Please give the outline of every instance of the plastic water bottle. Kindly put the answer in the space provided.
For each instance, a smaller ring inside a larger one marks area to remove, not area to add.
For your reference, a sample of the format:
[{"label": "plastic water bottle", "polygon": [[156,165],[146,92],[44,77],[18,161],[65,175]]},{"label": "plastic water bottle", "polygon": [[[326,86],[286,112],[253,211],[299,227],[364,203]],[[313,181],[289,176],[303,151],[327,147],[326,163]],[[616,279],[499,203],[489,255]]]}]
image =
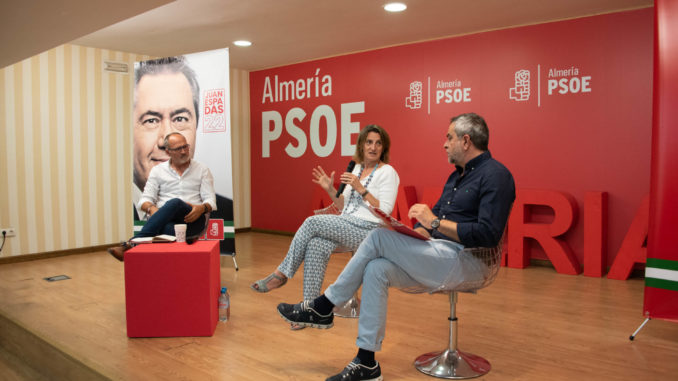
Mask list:
[{"label": "plastic water bottle", "polygon": [[226,323],[230,317],[230,298],[226,287],[221,287],[221,293],[218,300],[219,320]]}]

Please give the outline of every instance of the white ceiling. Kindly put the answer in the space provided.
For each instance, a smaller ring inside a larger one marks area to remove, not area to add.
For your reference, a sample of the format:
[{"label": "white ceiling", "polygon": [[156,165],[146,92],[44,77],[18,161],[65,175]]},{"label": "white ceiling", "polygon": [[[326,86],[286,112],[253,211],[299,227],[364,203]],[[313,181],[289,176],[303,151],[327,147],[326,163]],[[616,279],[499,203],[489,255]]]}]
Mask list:
[{"label": "white ceiling", "polygon": [[[50,25],[60,23],[59,28],[51,27],[42,40],[49,40],[48,47],[38,38],[21,37],[22,44],[41,46],[28,55],[10,55],[14,58],[0,61],[2,67],[39,52],[67,42],[81,45],[155,56],[168,56],[229,47],[232,67],[248,70],[256,70],[338,55],[413,42],[499,29],[654,6],[653,0],[400,0],[408,5],[408,10],[394,15],[383,11],[384,0],[177,0],[132,17],[133,12],[142,12],[168,0],[118,0],[111,2],[100,0],[25,0],[11,3],[23,4],[27,3],[52,4],[44,16],[41,7],[24,7],[14,4],[3,4],[1,8],[21,8],[25,15],[14,12],[14,27],[29,30],[49,18]],[[250,48],[234,47],[233,40],[246,39],[254,42]],[[6,25],[3,15],[0,24],[0,34],[16,33]],[[130,18],[117,22],[124,13]]]},{"label": "white ceiling", "polygon": [[58,46],[80,37],[167,3],[172,0],[117,0],[113,1],[105,0],[1,0],[0,5],[0,46],[2,50],[0,57],[0,69]]}]

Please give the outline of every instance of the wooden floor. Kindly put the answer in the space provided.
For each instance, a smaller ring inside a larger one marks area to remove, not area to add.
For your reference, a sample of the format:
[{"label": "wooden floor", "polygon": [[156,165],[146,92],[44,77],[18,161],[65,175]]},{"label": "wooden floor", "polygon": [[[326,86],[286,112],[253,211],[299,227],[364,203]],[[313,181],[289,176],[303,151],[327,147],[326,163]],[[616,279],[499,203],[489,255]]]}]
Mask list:
[{"label": "wooden floor", "polygon": [[[292,237],[259,233],[240,233],[236,239],[240,271],[235,272],[230,257],[222,258],[221,280],[231,290],[231,321],[219,324],[213,337],[130,339],[126,336],[123,265],[104,252],[0,265],[0,315],[36,335],[31,341],[41,340],[64,353],[62,363],[77,362],[108,379],[131,380],[320,380],[339,371],[355,356],[356,319],[335,318],[335,327],[329,330],[306,329],[292,332],[274,310],[278,302],[298,302],[301,298],[301,272],[284,287],[267,294],[258,294],[248,288],[251,282],[270,273],[283,257]],[[631,343],[628,338],[642,321],[643,281],[638,279],[624,281],[561,275],[549,268],[534,267],[523,270],[502,268],[494,284],[475,295],[462,294],[458,305],[460,349],[484,356],[492,363],[492,369],[484,380],[675,380],[678,373],[678,324],[653,319]],[[418,354],[444,348],[447,340],[449,303],[444,295],[414,295],[392,290],[389,305],[387,330],[382,352],[377,353],[385,380],[432,380],[413,368],[412,361]],[[0,379],[35,379],[37,375],[10,369],[12,354],[9,361],[0,357]],[[334,280],[348,259],[348,254],[336,254],[329,263],[327,280]],[[43,277],[67,274],[71,280],[47,283]],[[33,364],[39,370],[47,365]]]}]

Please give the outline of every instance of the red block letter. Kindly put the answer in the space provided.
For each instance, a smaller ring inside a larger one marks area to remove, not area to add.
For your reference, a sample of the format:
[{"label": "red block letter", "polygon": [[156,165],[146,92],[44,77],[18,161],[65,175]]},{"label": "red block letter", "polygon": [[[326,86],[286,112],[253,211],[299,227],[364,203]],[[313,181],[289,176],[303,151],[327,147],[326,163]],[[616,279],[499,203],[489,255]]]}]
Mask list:
[{"label": "red block letter", "polygon": [[645,244],[648,233],[649,213],[649,196],[646,196],[642,201],[639,207],[628,231],[616,256],[608,274],[609,279],[626,280],[629,276],[634,264],[646,262],[647,250]]},{"label": "red block letter", "polygon": [[606,267],[606,252],[605,247],[607,240],[607,192],[587,192],[585,196],[584,213],[584,276],[601,277]]},{"label": "red block letter", "polygon": [[[563,192],[540,190],[519,190],[509,221],[508,239],[508,266],[516,268],[524,268],[528,266],[530,257],[529,251],[525,244],[525,238],[535,239],[542,247],[558,273],[574,275],[581,273],[581,268],[575,256],[567,243],[557,237],[567,232],[573,223],[576,210],[576,203],[571,196]],[[554,211],[554,220],[550,223],[530,223],[525,221],[529,214],[526,210],[527,205],[541,205],[549,207]]]}]

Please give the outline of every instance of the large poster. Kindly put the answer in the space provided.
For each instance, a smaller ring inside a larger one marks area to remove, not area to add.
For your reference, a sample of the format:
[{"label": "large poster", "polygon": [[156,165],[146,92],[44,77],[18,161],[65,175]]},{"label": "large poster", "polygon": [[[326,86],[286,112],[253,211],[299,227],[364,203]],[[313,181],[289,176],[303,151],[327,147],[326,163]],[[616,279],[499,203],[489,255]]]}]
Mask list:
[{"label": "large poster", "polygon": [[[522,190],[533,189],[557,192],[568,204],[569,221],[554,239],[570,248],[575,260],[584,264],[584,218],[587,214],[586,193],[595,192],[608,204],[597,208],[607,218],[593,218],[607,234],[607,239],[598,239],[605,264],[611,264],[649,188],[652,99],[652,8],[496,31],[387,48],[253,72],[250,76],[250,94],[252,158],[252,227],[294,232],[309,213],[317,186],[310,181],[312,166],[319,165],[329,171],[343,172],[351,156],[359,129],[372,122],[383,126],[391,136],[391,164],[399,172],[402,187],[414,186],[417,202],[441,187],[453,169],[446,160],[443,145],[450,117],[465,112],[476,112],[486,118],[490,129],[490,152],[509,168],[515,177],[519,198]],[[537,222],[553,220],[553,211],[546,207],[527,210],[524,217]],[[532,258],[547,259],[542,246],[531,245]]]},{"label": "large poster", "polygon": [[[186,137],[193,159],[207,165],[213,175],[217,197],[217,210],[211,213],[207,234],[211,238],[221,238],[221,253],[234,253],[233,194],[232,179],[228,49],[217,50],[174,57],[169,57],[135,64],[134,131],[134,165],[133,198],[135,206],[135,230],[142,222],[145,214],[137,205],[151,168],[169,159],[162,146],[162,141],[169,132],[177,131]],[[146,75],[161,78],[151,89],[139,89],[139,80]],[[145,126],[137,120],[137,116],[145,113],[158,114],[158,122]],[[182,112],[192,116],[185,118]]]}]

